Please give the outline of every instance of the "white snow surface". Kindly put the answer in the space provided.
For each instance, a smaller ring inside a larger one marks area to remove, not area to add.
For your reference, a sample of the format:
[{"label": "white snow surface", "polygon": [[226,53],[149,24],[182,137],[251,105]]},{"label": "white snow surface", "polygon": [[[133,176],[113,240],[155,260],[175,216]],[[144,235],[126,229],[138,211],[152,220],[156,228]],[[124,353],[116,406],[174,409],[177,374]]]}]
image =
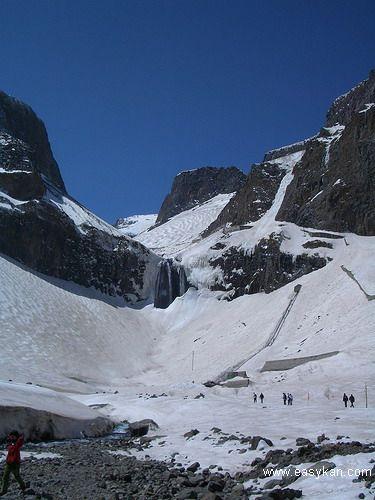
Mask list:
[{"label": "white snow surface", "polygon": [[175,256],[188,248],[191,244],[200,239],[200,235],[216,218],[235,193],[229,194],[220,194],[200,205],[176,215],[162,225],[140,234],[135,238],[156,253],[164,257],[170,257]]},{"label": "white snow surface", "polygon": [[134,237],[142,233],[152,227],[155,223],[157,218],[157,214],[150,214],[146,215],[136,215],[127,217],[120,220],[116,226],[116,227],[121,233],[131,237]]},{"label": "white snow surface", "polygon": [[69,398],[61,393],[42,387],[12,382],[0,382],[0,400],[2,406],[18,407],[19,406],[50,412],[54,414],[75,419],[94,419],[100,416],[97,412],[85,405]]},{"label": "white snow surface", "polygon": [[[101,412],[117,420],[154,419],[161,428],[155,433],[163,435],[145,452],[136,455],[169,460],[174,452],[183,464],[199,461],[202,467],[215,463],[230,471],[249,469],[252,459],[267,452],[267,448],[238,453],[243,446],[233,440],[219,446],[210,429],[215,426],[229,434],[260,435],[271,439],[277,448],[295,447],[296,437],[314,438],[324,432],[333,442],[339,434],[364,442],[372,442],[375,416],[375,364],[374,360],[375,300],[371,300],[375,281],[375,238],[343,233],[341,239],[319,238],[330,242],[333,248],[306,249],[301,245],[316,238],[310,235],[314,230],[275,220],[287,187],[293,178],[293,168],[304,152],[274,160],[287,170],[271,208],[252,228],[225,233],[222,229],[202,240],[199,235],[215,219],[232,195],[220,195],[200,206],[176,216],[166,223],[139,236],[139,240],[163,256],[174,256],[181,261],[197,289],[192,288],[163,311],[148,305],[138,310],[126,306],[118,299],[109,298],[89,289],[38,274],[0,255],[0,338],[2,347],[0,379],[12,379],[21,384],[28,381],[65,392],[67,396],[87,405],[107,403]],[[282,250],[295,256],[304,252],[332,258],[326,266],[268,294],[262,293],[240,297],[232,301],[221,300],[225,294],[207,290],[207,286],[220,278],[220,271],[211,267],[209,261],[232,245],[250,252],[260,239],[274,232],[283,235]],[[295,485],[300,486],[308,499],[334,498],[340,499],[353,498],[363,491],[363,484],[337,478],[299,478]],[[207,388],[200,384],[235,368],[246,371],[251,383],[248,388],[232,389],[221,387]],[[339,352],[328,358],[307,362],[292,369],[280,371],[260,371],[266,362],[326,354],[335,351]],[[366,467],[373,454],[332,458],[336,465]],[[302,287],[280,331],[270,346],[266,346],[292,297],[297,283]],[[344,409],[341,400],[344,391],[356,396],[356,409]],[[294,393],[294,407],[284,407],[281,397],[283,392]],[[265,393],[265,403],[254,405],[251,400],[252,391]],[[84,220],[86,215],[63,201],[63,209]],[[194,427],[201,432],[187,441],[182,435]],[[27,396],[17,390],[12,397],[23,404]],[[226,248],[217,250],[211,248],[220,241]],[[163,394],[167,395],[151,399],[147,394]],[[365,407],[365,385],[368,393],[368,408]],[[8,392],[15,385],[2,383]],[[195,399],[201,393],[206,397]]]},{"label": "white snow surface", "polygon": [[107,384],[116,383],[152,366],[152,362],[149,358],[153,344],[153,331],[157,330],[142,312],[125,306],[123,300],[104,296],[94,290],[34,272],[10,259],[0,256],[0,336],[2,347],[0,362],[0,379],[39,383],[52,387],[67,387],[79,390],[92,390],[96,384]]}]

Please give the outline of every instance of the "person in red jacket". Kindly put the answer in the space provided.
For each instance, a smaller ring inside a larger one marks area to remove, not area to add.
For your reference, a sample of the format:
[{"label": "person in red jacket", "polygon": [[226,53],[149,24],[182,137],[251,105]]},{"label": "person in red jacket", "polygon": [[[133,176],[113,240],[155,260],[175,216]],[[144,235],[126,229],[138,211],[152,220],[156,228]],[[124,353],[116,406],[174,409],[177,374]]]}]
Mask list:
[{"label": "person in red jacket", "polygon": [[8,442],[7,448],[8,452],[2,480],[1,485],[0,495],[4,495],[7,493],[9,482],[10,476],[12,473],[23,492],[26,488],[26,486],[20,475],[20,465],[21,461],[20,450],[23,445],[24,441],[24,436],[19,434],[18,431],[12,431],[9,435],[7,440]]}]

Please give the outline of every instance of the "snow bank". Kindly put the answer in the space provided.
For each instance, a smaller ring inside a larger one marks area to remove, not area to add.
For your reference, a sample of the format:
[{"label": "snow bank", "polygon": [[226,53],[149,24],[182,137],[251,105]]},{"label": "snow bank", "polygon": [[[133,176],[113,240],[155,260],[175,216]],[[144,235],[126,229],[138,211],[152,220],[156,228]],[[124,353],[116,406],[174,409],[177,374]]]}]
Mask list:
[{"label": "snow bank", "polygon": [[0,438],[5,438],[10,431],[15,429],[24,434],[26,439],[34,440],[78,438],[85,434],[87,437],[105,435],[113,429],[113,423],[92,409],[61,394],[44,388],[21,384],[0,382]]}]

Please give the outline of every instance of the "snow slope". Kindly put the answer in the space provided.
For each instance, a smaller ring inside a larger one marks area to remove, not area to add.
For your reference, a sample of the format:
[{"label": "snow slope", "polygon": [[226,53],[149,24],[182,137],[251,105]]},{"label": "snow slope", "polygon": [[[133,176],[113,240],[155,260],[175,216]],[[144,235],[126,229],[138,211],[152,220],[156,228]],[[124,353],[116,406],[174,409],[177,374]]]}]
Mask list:
[{"label": "snow slope", "polygon": [[[249,229],[220,230],[204,239],[199,235],[217,216],[232,195],[220,195],[199,206],[177,215],[164,224],[138,235],[137,239],[160,255],[177,257],[182,263],[195,287],[164,310],[159,310],[150,305],[137,309],[127,307],[118,299],[109,298],[89,289],[38,274],[4,257],[0,257],[0,338],[2,345],[0,364],[0,379],[35,383],[69,392],[71,397],[86,404],[107,404],[102,412],[118,420],[126,419],[153,418],[160,426],[159,433],[167,436],[146,451],[151,457],[166,459],[177,451],[180,462],[187,463],[198,460],[203,466],[216,463],[231,471],[247,468],[253,459],[268,450],[238,452],[241,447],[231,443],[219,446],[209,437],[211,427],[218,426],[228,433],[259,434],[272,439],[276,447],[293,447],[298,436],[313,438],[325,431],[333,440],[339,433],[366,442],[372,440],[375,411],[375,366],[373,354],[375,347],[374,255],[375,238],[346,233],[336,240],[323,235],[318,238],[331,244],[333,248],[304,248],[304,244],[315,239],[314,230],[274,220],[293,175],[293,167],[303,155],[303,151],[272,160],[287,171],[269,211]],[[229,302],[225,300],[225,293],[208,291],[207,287],[220,279],[220,269],[213,269],[208,262],[232,245],[250,252],[260,239],[274,232],[283,235],[281,250],[295,256],[303,252],[332,258],[324,268],[307,275],[269,294],[246,295]],[[251,382],[249,388],[233,389],[218,387],[207,389],[199,384],[234,369],[246,370]],[[322,355],[337,351],[333,356],[307,362],[294,368],[277,371],[261,371],[267,362]],[[272,345],[267,345],[293,296],[296,283],[303,286]],[[350,498],[361,491],[361,485],[336,483],[337,498]],[[341,397],[344,391],[355,394],[358,408],[346,412],[342,407]],[[326,484],[323,480],[318,490],[313,483],[304,483],[309,498],[321,498]],[[63,201],[64,207],[84,230],[86,216]],[[293,410],[281,406],[281,392],[293,392],[295,399]],[[253,391],[266,394],[266,409],[249,402]],[[348,464],[368,465],[368,457],[348,457]],[[188,441],[182,435],[193,428],[198,428],[201,434]],[[166,395],[158,398],[145,397],[145,392]],[[365,384],[369,393],[368,408],[365,408]],[[205,398],[194,399],[201,392]],[[22,404],[23,396],[15,394]]]},{"label": "snow slope", "polygon": [[102,295],[95,290],[82,287],[72,283],[41,275],[7,258],[0,256],[0,339],[2,347],[0,362],[0,379],[39,383],[46,386],[88,391],[93,390],[99,384],[115,384],[152,366],[152,362],[148,357],[152,349],[154,333],[158,326],[152,325],[142,312],[124,306],[123,300]]},{"label": "snow slope", "polygon": [[155,223],[157,218],[157,214],[151,214],[147,215],[137,215],[131,216],[124,218],[118,220],[115,226],[121,233],[131,237],[134,237],[147,230],[152,227]]},{"label": "snow slope", "polygon": [[193,208],[180,213],[161,225],[140,234],[135,238],[156,253],[164,257],[172,257],[185,250],[195,241],[200,239],[200,235],[217,217],[234,193],[229,194],[220,194],[204,203]]}]

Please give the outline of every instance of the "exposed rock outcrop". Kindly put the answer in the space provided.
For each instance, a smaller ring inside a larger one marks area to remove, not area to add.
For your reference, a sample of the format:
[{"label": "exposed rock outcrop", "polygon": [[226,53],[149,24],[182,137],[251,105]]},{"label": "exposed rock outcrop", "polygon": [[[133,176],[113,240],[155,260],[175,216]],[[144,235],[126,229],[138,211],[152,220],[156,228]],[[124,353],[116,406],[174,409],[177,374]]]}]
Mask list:
[{"label": "exposed rock outcrop", "polygon": [[[45,127],[43,123],[29,106],[15,99],[0,91],[0,131],[5,133],[13,139],[11,149],[19,142],[21,149],[26,148],[28,153],[24,150],[20,157],[17,148],[14,152],[8,150],[8,163],[4,162],[4,159],[0,155],[0,167],[11,170],[15,170],[22,166],[22,170],[36,171],[43,175],[64,192],[65,188],[58,165],[53,156]],[[0,146],[4,145],[0,136]]]},{"label": "exposed rock outcrop", "polygon": [[141,244],[130,239],[108,224],[96,217],[67,194],[58,166],[53,157],[44,125],[28,106],[0,92],[0,251],[39,272],[86,286],[92,286],[108,294],[121,296],[131,301],[152,297],[159,258]]},{"label": "exposed rock outcrop", "polygon": [[354,114],[344,129],[338,126],[323,130],[317,139],[312,142],[301,161],[294,169],[294,179],[288,187],[282,204],[276,218],[281,221],[290,221],[302,226],[341,232],[347,231],[363,235],[375,235],[375,105]]},{"label": "exposed rock outcrop", "polygon": [[191,208],[208,200],[219,194],[231,193],[239,190],[246,180],[246,175],[236,167],[221,168],[211,167],[205,167],[194,170],[182,172],[176,176],[173,182],[171,191],[164,200],[159,212],[157,219],[156,224],[161,224],[167,221],[171,217]]},{"label": "exposed rock outcrop", "polygon": [[326,127],[331,127],[337,124],[348,125],[356,113],[363,109],[367,103],[375,103],[375,69],[370,71],[368,79],[361,82],[348,92],[338,97],[333,103],[327,113],[326,122]]},{"label": "exposed rock outcrop", "polygon": [[315,255],[300,254],[295,257],[290,254],[282,252],[280,248],[281,242],[280,235],[273,234],[268,238],[261,239],[252,252],[248,253],[242,249],[231,247],[223,254],[210,262],[212,267],[219,266],[222,271],[223,280],[212,287],[216,290],[227,291],[232,299],[242,295],[263,292],[269,293],[306,274],[325,266],[327,262],[325,258]]},{"label": "exposed rock outcrop", "polygon": [[244,185],[228,203],[221,212],[218,217],[208,228],[203,235],[208,235],[228,223],[235,225],[239,225],[257,221],[270,208],[272,204],[281,181],[287,171],[275,163],[264,162],[253,166],[248,176]]}]

